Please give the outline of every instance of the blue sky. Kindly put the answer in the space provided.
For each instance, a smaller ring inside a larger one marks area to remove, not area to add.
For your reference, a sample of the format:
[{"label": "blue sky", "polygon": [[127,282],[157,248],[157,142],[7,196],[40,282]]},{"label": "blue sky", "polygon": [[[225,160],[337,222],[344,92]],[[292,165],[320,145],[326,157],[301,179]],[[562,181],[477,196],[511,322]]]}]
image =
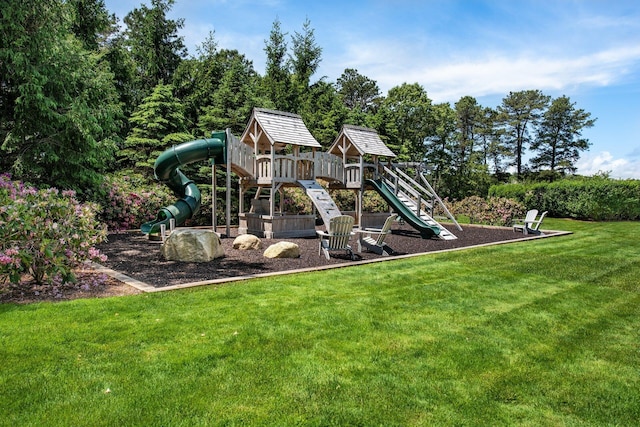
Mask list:
[{"label": "blue sky", "polygon": [[[355,68],[360,73],[376,81],[384,95],[391,88],[405,82],[421,84],[434,102],[455,102],[465,95],[474,96],[482,106],[496,107],[510,91],[538,89],[553,97],[565,95],[597,119],[594,127],[583,132],[592,145],[578,163],[578,173],[588,175],[607,170],[615,178],[640,178],[640,3],[636,0],[497,0],[491,1],[469,0],[354,0],[293,1],[287,0],[176,0],[169,17],[186,19],[181,33],[190,53],[213,31],[220,48],[236,49],[252,61],[257,72],[264,74],[265,54],[263,49],[275,19],[280,20],[282,31],[291,35],[300,30],[308,17],[318,45],[323,49],[321,66],[312,81],[324,77],[334,83],[346,68]],[[106,8],[121,19],[132,9],[150,1],[105,0]]]}]

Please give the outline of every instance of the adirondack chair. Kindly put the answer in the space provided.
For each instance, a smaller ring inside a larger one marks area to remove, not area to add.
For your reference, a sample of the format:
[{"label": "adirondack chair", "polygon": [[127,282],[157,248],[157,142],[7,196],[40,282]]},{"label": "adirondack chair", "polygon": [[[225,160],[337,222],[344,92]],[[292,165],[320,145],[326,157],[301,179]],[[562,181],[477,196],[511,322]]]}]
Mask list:
[{"label": "adirondack chair", "polygon": [[356,230],[359,234],[358,245],[358,252],[362,252],[363,247],[367,250],[383,256],[387,256],[393,253],[393,249],[387,245],[384,241],[386,237],[391,231],[391,226],[398,216],[397,214],[392,214],[386,219],[382,229],[367,228]]},{"label": "adirondack chair", "polygon": [[544,218],[548,212],[546,211],[541,214],[539,218],[537,218],[538,210],[534,209],[528,211],[525,218],[521,224],[515,224],[513,227],[514,231],[522,231],[524,235],[531,234],[542,234],[539,228]]},{"label": "adirondack chair", "polygon": [[342,215],[331,218],[327,228],[327,232],[319,230],[315,231],[320,238],[318,255],[319,254],[323,253],[328,261],[330,258],[330,251],[345,251],[353,261],[355,258],[354,254],[349,242],[350,238],[354,233],[352,232],[354,221],[354,217],[347,215]]},{"label": "adirondack chair", "polygon": [[543,233],[539,230],[539,228],[544,218],[548,212],[549,211],[546,211],[541,214],[539,218],[531,222],[530,225],[526,224],[527,226],[525,230],[525,234],[531,234],[541,235],[545,234]]}]

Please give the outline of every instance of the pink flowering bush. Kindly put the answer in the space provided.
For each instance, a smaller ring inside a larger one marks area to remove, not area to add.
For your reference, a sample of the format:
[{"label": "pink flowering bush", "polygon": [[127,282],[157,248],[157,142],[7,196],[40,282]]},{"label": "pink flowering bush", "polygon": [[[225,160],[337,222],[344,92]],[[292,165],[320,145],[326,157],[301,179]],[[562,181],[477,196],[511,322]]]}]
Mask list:
[{"label": "pink flowering bush", "polygon": [[470,196],[460,201],[454,202],[449,206],[449,210],[456,216],[464,215],[469,218],[470,223],[501,226],[510,226],[515,218],[522,217],[525,213],[524,205],[516,201],[504,198],[492,197],[485,199],[478,196]]},{"label": "pink flowering bush", "polygon": [[106,230],[96,219],[96,205],[91,203],[79,203],[73,190],[60,192],[54,188],[39,190],[12,180],[8,174],[2,174],[0,178],[0,280],[18,284],[23,275],[31,276],[37,284],[74,282],[75,278],[73,269],[86,260],[102,262],[107,259],[94,246],[106,239]]},{"label": "pink flowering bush", "polygon": [[141,224],[155,218],[159,209],[175,202],[175,197],[167,187],[159,183],[148,184],[142,177],[134,175],[115,175],[106,177],[101,189],[102,190],[91,198],[101,206],[98,215],[99,220],[105,224],[110,231],[117,231],[135,229],[139,228]]}]

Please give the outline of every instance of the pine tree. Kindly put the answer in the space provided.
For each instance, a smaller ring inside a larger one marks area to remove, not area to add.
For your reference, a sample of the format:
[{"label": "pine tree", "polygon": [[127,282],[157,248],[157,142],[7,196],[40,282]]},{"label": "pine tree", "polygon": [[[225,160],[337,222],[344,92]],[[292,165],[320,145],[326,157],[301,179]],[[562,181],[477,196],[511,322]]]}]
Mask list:
[{"label": "pine tree", "polygon": [[498,107],[499,115],[499,119],[504,130],[505,143],[510,149],[514,160],[513,164],[516,168],[517,175],[520,177],[523,170],[523,164],[522,160],[525,152],[526,145],[531,142],[531,136],[540,118],[542,113],[546,108],[549,102],[550,97],[545,95],[539,90],[527,90],[516,92],[510,92],[508,96],[503,99],[502,104]]},{"label": "pine tree", "polygon": [[194,139],[193,135],[187,132],[187,124],[185,119],[183,106],[178,99],[174,97],[171,85],[158,84],[147,98],[146,97],[130,118],[132,129],[125,141],[124,147],[119,153],[120,162],[123,167],[131,168],[146,175],[151,175],[155,161],[162,152],[174,145]]},{"label": "pine tree", "polygon": [[531,161],[534,168],[539,170],[546,167],[553,173],[558,172],[563,173],[567,172],[572,173],[576,170],[575,164],[580,156],[580,152],[589,148],[589,141],[581,136],[582,130],[593,126],[596,120],[590,118],[591,114],[581,109],[575,109],[575,103],[571,102],[569,97],[562,96],[553,100],[549,108],[543,115],[537,133],[537,138],[530,147],[539,153]]}]

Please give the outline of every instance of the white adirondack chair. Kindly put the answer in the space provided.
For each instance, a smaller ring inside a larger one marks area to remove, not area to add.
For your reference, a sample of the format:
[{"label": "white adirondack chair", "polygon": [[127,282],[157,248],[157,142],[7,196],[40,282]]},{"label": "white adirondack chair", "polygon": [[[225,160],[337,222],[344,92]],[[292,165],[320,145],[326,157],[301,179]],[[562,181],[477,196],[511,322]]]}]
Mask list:
[{"label": "white adirondack chair", "polygon": [[352,260],[355,259],[352,248],[349,244],[350,237],[354,234],[353,231],[354,217],[347,215],[342,215],[331,218],[327,228],[327,232],[319,230],[315,231],[320,238],[318,254],[324,253],[327,260],[330,260],[330,251],[346,251]]},{"label": "white adirondack chair", "polygon": [[391,226],[398,216],[397,214],[392,214],[386,219],[382,229],[367,228],[356,230],[359,234],[358,245],[358,252],[362,252],[363,247],[367,250],[383,256],[387,256],[393,253],[393,249],[387,245],[384,241],[387,236],[391,231]]},{"label": "white adirondack chair", "polygon": [[527,226],[525,230],[525,234],[531,234],[541,235],[545,234],[543,233],[539,230],[539,228],[545,216],[547,215],[548,211],[544,211],[540,216],[540,217],[531,222],[530,225],[524,224],[527,225]]},{"label": "white adirondack chair", "polygon": [[544,218],[548,212],[546,211],[541,214],[539,218],[537,218],[538,210],[533,209],[528,211],[525,218],[522,222],[522,224],[515,224],[513,227],[514,231],[522,231],[524,235],[531,234],[542,234],[539,228]]}]

